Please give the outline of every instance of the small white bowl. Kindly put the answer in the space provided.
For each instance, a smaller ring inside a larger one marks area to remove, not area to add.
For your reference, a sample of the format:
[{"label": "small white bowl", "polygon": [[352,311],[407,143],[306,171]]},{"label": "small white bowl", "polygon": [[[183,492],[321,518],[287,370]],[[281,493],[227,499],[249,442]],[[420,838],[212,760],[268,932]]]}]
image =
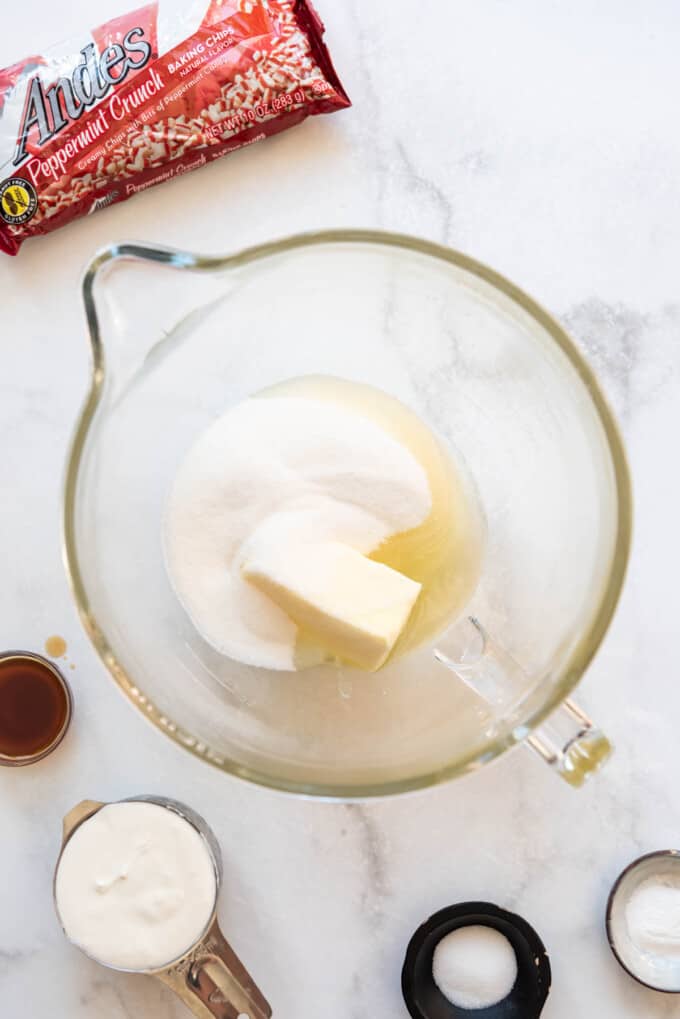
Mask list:
[{"label": "small white bowl", "polygon": [[648,988],[667,993],[680,993],[680,953],[677,958],[658,956],[639,948],[630,936],[626,916],[626,908],[636,890],[645,882],[653,878],[661,879],[671,876],[680,883],[680,850],[666,850],[651,853],[634,860],[620,875],[613,887],[608,900],[606,916],[606,927],[609,944],[617,960],[626,972],[637,981]]}]

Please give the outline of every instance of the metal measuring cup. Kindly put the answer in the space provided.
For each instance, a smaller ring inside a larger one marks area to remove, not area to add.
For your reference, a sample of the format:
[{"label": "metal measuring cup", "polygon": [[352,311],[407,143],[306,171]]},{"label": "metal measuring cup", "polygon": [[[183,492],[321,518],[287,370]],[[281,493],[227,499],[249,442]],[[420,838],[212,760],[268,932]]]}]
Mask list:
[{"label": "metal measuring cup", "polygon": [[[205,1019],[270,1019],[272,1012],[268,1003],[222,933],[216,915],[217,902],[223,875],[221,852],[215,835],[203,819],[191,809],[169,798],[142,795],[117,802],[147,802],[161,806],[176,813],[194,827],[202,837],[212,857],[216,880],[215,901],[211,917],[201,938],[179,958],[160,969],[128,970],[107,966],[120,972],[140,973],[154,977],[170,987],[195,1016]],[[55,870],[53,893],[55,909],[60,920],[56,897],[56,877],[65,846],[77,828],[108,804],[103,802],[85,800],[78,804],[64,817],[62,844]]]}]

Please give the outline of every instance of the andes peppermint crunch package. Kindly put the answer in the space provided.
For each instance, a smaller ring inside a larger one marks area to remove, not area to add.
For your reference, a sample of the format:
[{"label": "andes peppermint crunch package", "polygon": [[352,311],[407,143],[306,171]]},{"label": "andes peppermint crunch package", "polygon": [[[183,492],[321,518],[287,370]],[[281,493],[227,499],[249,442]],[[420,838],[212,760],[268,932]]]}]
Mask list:
[{"label": "andes peppermint crunch package", "polygon": [[0,250],[15,255],[26,238],[52,231],[74,219],[114,203],[298,123],[311,115],[331,112],[350,106],[322,39],[323,25],[308,0],[208,0],[201,24],[188,25],[182,14],[164,17],[163,0],[158,0],[86,33],[78,40],[41,55],[30,55],[0,73]]}]

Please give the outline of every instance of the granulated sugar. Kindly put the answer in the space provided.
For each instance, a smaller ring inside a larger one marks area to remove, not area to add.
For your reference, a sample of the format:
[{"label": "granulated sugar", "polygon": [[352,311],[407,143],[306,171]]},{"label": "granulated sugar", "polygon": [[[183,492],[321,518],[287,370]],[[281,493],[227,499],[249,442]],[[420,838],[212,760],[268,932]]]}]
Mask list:
[{"label": "granulated sugar", "polygon": [[367,554],[391,536],[418,526],[430,515],[431,497],[426,472],[408,449],[369,419],[323,399],[268,395],[248,399],[229,410],[199,438],[180,467],[168,505],[164,529],[164,545],[169,576],[178,596],[199,632],[218,651],[247,664],[282,670],[294,669],[297,628],[273,602],[241,577],[241,568],[248,541],[256,538],[260,528],[284,543],[336,541]]},{"label": "granulated sugar", "polygon": [[439,942],[434,953],[432,970],[435,983],[447,1000],[458,1007],[472,1010],[487,1008],[500,1002],[511,992],[517,977],[517,960],[511,944],[502,934],[493,928],[481,925],[471,925],[454,930]]}]

